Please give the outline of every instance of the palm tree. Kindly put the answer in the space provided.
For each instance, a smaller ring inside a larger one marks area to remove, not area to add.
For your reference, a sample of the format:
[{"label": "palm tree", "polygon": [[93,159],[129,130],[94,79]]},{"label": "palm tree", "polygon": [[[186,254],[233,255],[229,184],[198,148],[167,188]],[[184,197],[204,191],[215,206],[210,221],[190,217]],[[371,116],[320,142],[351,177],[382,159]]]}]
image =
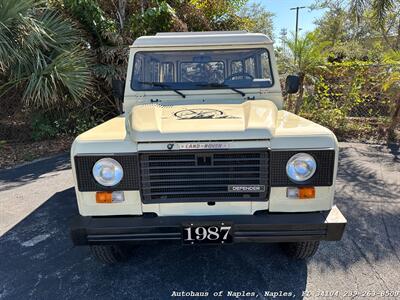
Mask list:
[{"label": "palm tree", "polygon": [[350,9],[357,18],[361,18],[365,10],[366,9],[370,7],[373,8],[376,17],[381,21],[383,21],[388,11],[389,11],[393,8],[395,0],[351,0],[350,5]]},{"label": "palm tree", "polygon": [[400,18],[397,14],[396,23],[391,25],[395,25],[397,38],[392,42],[389,37],[388,30],[385,25],[387,18],[389,13],[400,10],[400,2],[397,0],[351,0],[350,5],[350,11],[353,13],[358,23],[364,15],[365,11],[370,10],[373,12],[372,16],[377,24],[383,38],[388,46],[392,49],[396,51],[400,51]]},{"label": "palm tree", "polygon": [[306,81],[311,78],[317,68],[319,68],[323,63],[323,53],[324,49],[327,45],[326,43],[317,41],[314,33],[308,33],[303,36],[298,37],[297,41],[293,38],[286,41],[287,46],[291,53],[294,62],[290,69],[298,73],[300,84],[299,92],[295,107],[295,113],[299,112],[303,102],[304,88]]},{"label": "palm tree", "polygon": [[0,92],[3,93],[12,88],[21,88],[23,92],[22,102],[30,107],[53,107],[59,104],[72,101],[78,103],[87,96],[91,83],[91,75],[89,69],[90,61],[86,51],[80,43],[80,32],[74,28],[72,23],[55,12],[46,8],[42,1],[28,0],[0,0],[0,70],[3,75],[1,79],[4,83],[0,83]]}]

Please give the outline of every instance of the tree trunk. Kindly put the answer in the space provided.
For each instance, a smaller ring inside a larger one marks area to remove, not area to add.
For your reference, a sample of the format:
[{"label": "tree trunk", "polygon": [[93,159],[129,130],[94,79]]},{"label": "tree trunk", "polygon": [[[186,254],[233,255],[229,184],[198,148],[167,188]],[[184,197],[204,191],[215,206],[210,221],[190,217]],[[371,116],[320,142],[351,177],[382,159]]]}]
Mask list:
[{"label": "tree trunk", "polygon": [[118,3],[118,11],[117,13],[119,17],[120,27],[121,33],[123,30],[126,16],[126,8],[127,0],[119,0]]},{"label": "tree trunk", "polygon": [[145,0],[141,0],[140,2],[140,6],[141,14],[143,15],[145,10],[144,6],[145,8]]},{"label": "tree trunk", "polygon": [[394,49],[395,51],[399,51],[400,49],[400,19],[399,22],[397,32],[397,37],[395,45],[394,44]]},{"label": "tree trunk", "polygon": [[286,110],[288,111],[292,111],[292,101],[293,103],[292,98],[292,94],[287,94],[287,101]]},{"label": "tree trunk", "polygon": [[299,90],[299,94],[297,99],[294,113],[297,114],[298,114],[301,108],[303,102],[304,88],[304,84],[305,74],[303,73],[299,73],[299,81],[300,85]]}]

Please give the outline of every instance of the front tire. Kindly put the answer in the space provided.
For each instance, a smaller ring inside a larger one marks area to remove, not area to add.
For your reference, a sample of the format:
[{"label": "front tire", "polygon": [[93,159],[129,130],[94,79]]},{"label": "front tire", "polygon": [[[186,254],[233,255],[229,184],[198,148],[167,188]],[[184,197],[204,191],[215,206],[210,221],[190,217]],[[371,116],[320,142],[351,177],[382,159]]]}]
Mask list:
[{"label": "front tire", "polygon": [[307,241],[305,242],[298,242],[288,243],[282,244],[282,246],[287,255],[292,258],[297,259],[306,259],[311,257],[317,252],[319,245],[319,241]]},{"label": "front tire", "polygon": [[99,261],[106,264],[113,264],[127,260],[129,256],[128,250],[124,247],[116,245],[92,245],[90,247],[92,255]]}]

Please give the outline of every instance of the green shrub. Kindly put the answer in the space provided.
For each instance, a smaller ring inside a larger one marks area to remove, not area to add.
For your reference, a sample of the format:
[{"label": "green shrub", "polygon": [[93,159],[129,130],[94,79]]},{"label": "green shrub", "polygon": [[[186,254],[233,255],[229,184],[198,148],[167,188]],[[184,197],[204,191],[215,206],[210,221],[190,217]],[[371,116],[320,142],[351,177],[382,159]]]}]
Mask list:
[{"label": "green shrub", "polygon": [[116,32],[116,25],[114,20],[107,18],[105,13],[99,5],[98,1],[92,0],[60,0],[67,11],[69,11],[74,18],[78,19],[81,24],[96,37],[101,44],[103,38],[103,34],[107,32]]},{"label": "green shrub", "polygon": [[48,118],[43,114],[34,114],[32,117],[31,123],[32,133],[32,140],[37,141],[55,138],[59,133],[59,132],[54,123]]},{"label": "green shrub", "polygon": [[307,114],[307,118],[308,118],[315,122],[332,130],[338,129],[342,129],[345,127],[346,123],[346,118],[344,112],[337,108],[332,108],[330,109],[322,109],[317,111],[313,111],[311,114]]},{"label": "green shrub", "polygon": [[64,118],[54,121],[55,126],[58,128],[61,133],[72,135],[78,135],[90,129],[103,122],[103,119],[97,119],[95,115],[89,115],[82,113],[72,113]]},{"label": "green shrub", "polygon": [[58,136],[66,135],[75,136],[80,134],[105,121],[97,114],[96,111],[87,112],[82,111],[78,112],[73,111],[68,113],[62,112],[34,113],[31,120],[32,138],[35,141],[50,139],[52,139]]},{"label": "green shrub", "polygon": [[143,14],[137,14],[132,17],[131,22],[131,29],[133,33],[136,37],[143,35],[147,35],[154,34],[158,32],[166,32],[170,31],[173,25],[173,18],[175,15],[175,11],[166,1],[162,1],[158,0],[160,1],[155,1],[155,6],[146,9]]}]

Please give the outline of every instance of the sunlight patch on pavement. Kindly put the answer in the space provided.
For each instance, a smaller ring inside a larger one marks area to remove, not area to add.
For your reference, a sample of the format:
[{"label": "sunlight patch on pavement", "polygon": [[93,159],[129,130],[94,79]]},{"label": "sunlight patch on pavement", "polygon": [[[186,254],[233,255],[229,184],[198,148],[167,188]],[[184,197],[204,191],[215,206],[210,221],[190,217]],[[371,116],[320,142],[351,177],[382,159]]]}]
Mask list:
[{"label": "sunlight patch on pavement", "polygon": [[22,243],[21,245],[25,247],[30,247],[34,246],[39,243],[45,240],[49,237],[50,237],[50,234],[40,234],[42,235],[38,235],[31,239],[27,241]]}]

